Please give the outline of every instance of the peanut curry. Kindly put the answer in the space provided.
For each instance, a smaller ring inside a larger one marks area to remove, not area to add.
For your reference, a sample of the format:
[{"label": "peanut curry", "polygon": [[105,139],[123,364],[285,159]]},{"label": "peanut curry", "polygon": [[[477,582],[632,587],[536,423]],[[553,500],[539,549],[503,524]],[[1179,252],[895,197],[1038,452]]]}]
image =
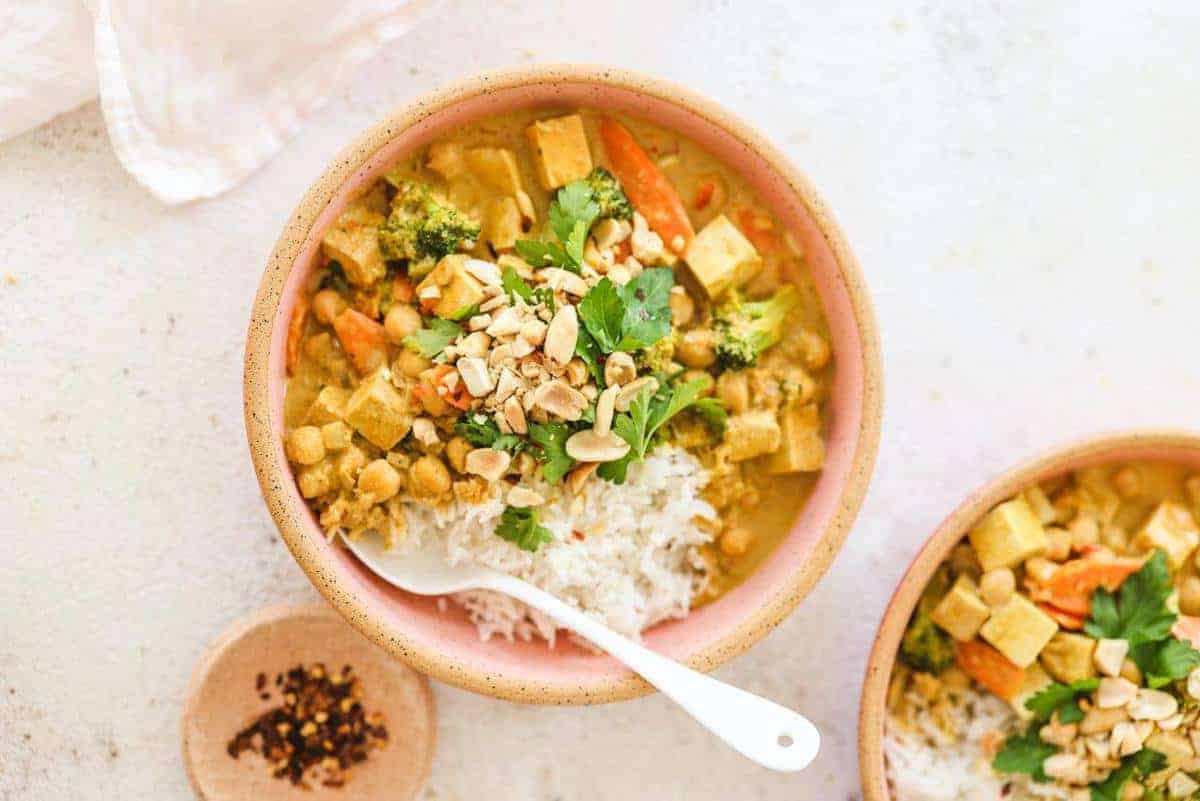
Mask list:
[{"label": "peanut curry", "polygon": [[1013,798],[1154,799],[1200,797],[1200,596],[1200,473],[1160,461],[1094,466],[1037,484],[993,508],[949,555],[924,592],[903,639],[888,699],[890,725],[912,727],[931,722],[952,742],[965,734],[955,728],[955,707],[971,686],[1010,704],[1015,717],[1010,730],[987,732],[980,754],[998,776],[1041,785],[1054,784],[1060,793],[1017,792]]},{"label": "peanut curry", "polygon": [[625,482],[628,467],[665,441],[694,453],[710,474],[705,497],[720,514],[702,554],[708,579],[705,601],[747,575],[786,531],[824,464],[823,409],[833,369],[827,327],[800,250],[741,177],[685,137],[638,120],[587,109],[530,110],[482,120],[444,136],[397,164],[346,209],[323,236],[318,263],[289,323],[286,451],[301,490],[330,536],[374,530],[391,541],[406,536],[401,504],[477,500],[499,491],[507,504],[496,535],[535,552],[548,535],[537,519],[547,491],[577,493],[590,481]]}]

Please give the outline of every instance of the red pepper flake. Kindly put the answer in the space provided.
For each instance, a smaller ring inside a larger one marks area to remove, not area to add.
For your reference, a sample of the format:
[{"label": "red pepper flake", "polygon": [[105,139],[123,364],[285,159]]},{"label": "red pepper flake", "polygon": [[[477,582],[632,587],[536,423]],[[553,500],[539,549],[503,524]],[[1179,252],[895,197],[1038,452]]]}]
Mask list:
[{"label": "red pepper flake", "polygon": [[[348,770],[355,764],[365,761],[372,751],[384,747],[388,740],[388,732],[380,713],[367,714],[360,703],[365,691],[349,665],[331,676],[321,662],[306,667],[301,665],[275,677],[275,686],[281,689],[283,703],[261,715],[233,737],[227,745],[227,753],[236,760],[245,751],[261,754],[267,761],[270,772],[276,778],[287,778],[292,784],[308,789],[310,781],[334,788],[345,785]],[[255,688],[264,700],[270,695],[262,691],[268,681],[264,672],[256,677]]]}]

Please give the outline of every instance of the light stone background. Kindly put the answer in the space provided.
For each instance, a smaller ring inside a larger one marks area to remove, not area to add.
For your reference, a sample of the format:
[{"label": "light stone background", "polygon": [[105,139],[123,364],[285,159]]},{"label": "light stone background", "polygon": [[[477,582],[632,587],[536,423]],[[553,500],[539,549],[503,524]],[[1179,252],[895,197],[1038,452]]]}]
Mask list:
[{"label": "light stone background", "polygon": [[454,2],[371,64],[266,168],[223,198],[178,209],[164,209],[125,174],[111,153],[95,103],[0,147],[0,793],[3,799],[188,799],[177,739],[182,689],[203,645],[238,616],[268,603],[317,597],[278,539],[255,485],[243,433],[240,390],[243,337],[261,267],[294,203],[336,150],[383,112],[433,87],[480,69],[539,61],[609,62],[678,80],[734,109],[774,138],[812,178],[841,219],[873,290],[883,337],[887,384],[885,431],[874,485],[857,526],[829,574],[802,607],[753,651],[717,672],[720,677],[804,710],[825,733],[824,751],[810,771],[774,776],[732,754],[659,696],[594,710],[519,707],[439,686],[440,749],[425,797],[442,801],[590,801],[594,799],[853,799],[859,797],[855,745],[858,689],[872,636],[892,587],[927,533],[972,487],[1020,459],[1077,435],[1135,425],[1197,426],[1200,253],[1196,237],[1200,165],[1200,6],[1188,1],[1121,11],[1119,3],[670,3],[641,1],[603,4]]}]

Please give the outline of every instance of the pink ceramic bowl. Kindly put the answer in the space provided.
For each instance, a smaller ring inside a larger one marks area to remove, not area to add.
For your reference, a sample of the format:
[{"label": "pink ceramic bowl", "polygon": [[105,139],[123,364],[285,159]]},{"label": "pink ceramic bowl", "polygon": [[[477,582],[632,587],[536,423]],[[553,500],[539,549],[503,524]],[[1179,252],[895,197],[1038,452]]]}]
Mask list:
[{"label": "pink ceramic bowl", "polygon": [[489,695],[524,702],[590,704],[628,698],[647,692],[649,687],[608,657],[589,653],[562,641],[552,650],[543,643],[482,641],[461,610],[438,611],[434,599],[411,596],[381,582],[341,547],[328,543],[298,492],[282,446],[286,324],[317,251],[320,234],[352,197],[397,159],[462,123],[517,107],[582,105],[626,111],[687,135],[744,173],[805,249],[832,331],[836,365],[831,397],[827,465],[812,496],[782,543],[750,580],[682,620],[659,625],[645,635],[649,647],[706,671],[739,654],[768,632],[809,592],[839,549],[864,496],[877,451],[881,410],[881,369],[876,325],[859,269],[837,225],[806,179],[763,137],[714,104],[678,86],[614,69],[558,66],[486,74],[423,97],[388,116],[338,156],[297,207],[272,254],[254,304],[245,359],[245,416],[252,456],[265,499],[287,545],[319,591],[359,630],[410,665],[446,682]]},{"label": "pink ceramic bowl", "polygon": [[859,758],[864,801],[891,801],[883,750],[887,689],[901,639],[921,593],[937,568],[966,534],[991,508],[1029,486],[1076,469],[1098,464],[1132,460],[1161,460],[1200,467],[1200,436],[1189,433],[1165,431],[1136,431],[1097,437],[1050,451],[1004,473],[969,496],[938,528],[912,562],[887,607],[869,658],[860,705],[859,738]]}]

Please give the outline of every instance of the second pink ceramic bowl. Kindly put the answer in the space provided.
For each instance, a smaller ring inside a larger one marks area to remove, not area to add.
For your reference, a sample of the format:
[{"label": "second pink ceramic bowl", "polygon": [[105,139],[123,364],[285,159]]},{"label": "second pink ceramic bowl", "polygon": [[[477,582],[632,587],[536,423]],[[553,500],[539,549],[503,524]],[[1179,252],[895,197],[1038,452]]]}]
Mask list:
[{"label": "second pink ceramic bowl", "polygon": [[393,162],[459,125],[516,108],[585,106],[622,111],[683,133],[743,173],[803,247],[831,326],[836,367],[830,402],[827,464],[810,499],[777,549],[747,582],[681,620],[658,625],[644,635],[649,647],[705,671],[744,651],[774,627],[812,588],[840,547],[865,494],[877,451],[881,410],[880,350],[871,306],[855,259],[832,217],[802,174],[759,134],[716,105],[680,87],[610,68],[541,67],[483,75],[414,101],[370,129],[337,158],[298,205],[273,252],[255,300],[246,349],[244,397],[247,432],[261,489],[285,542],[319,591],[360,631],[413,667],[449,683],[493,696],[525,702],[589,704],[629,698],[649,691],[648,686],[609,657],[590,653],[561,640],[553,650],[541,642],[482,641],[461,610],[438,611],[435,599],[410,596],[383,583],[340,547],[327,541],[296,487],[282,447],[286,324],[317,252],[320,234],[354,195],[375,180]]}]

